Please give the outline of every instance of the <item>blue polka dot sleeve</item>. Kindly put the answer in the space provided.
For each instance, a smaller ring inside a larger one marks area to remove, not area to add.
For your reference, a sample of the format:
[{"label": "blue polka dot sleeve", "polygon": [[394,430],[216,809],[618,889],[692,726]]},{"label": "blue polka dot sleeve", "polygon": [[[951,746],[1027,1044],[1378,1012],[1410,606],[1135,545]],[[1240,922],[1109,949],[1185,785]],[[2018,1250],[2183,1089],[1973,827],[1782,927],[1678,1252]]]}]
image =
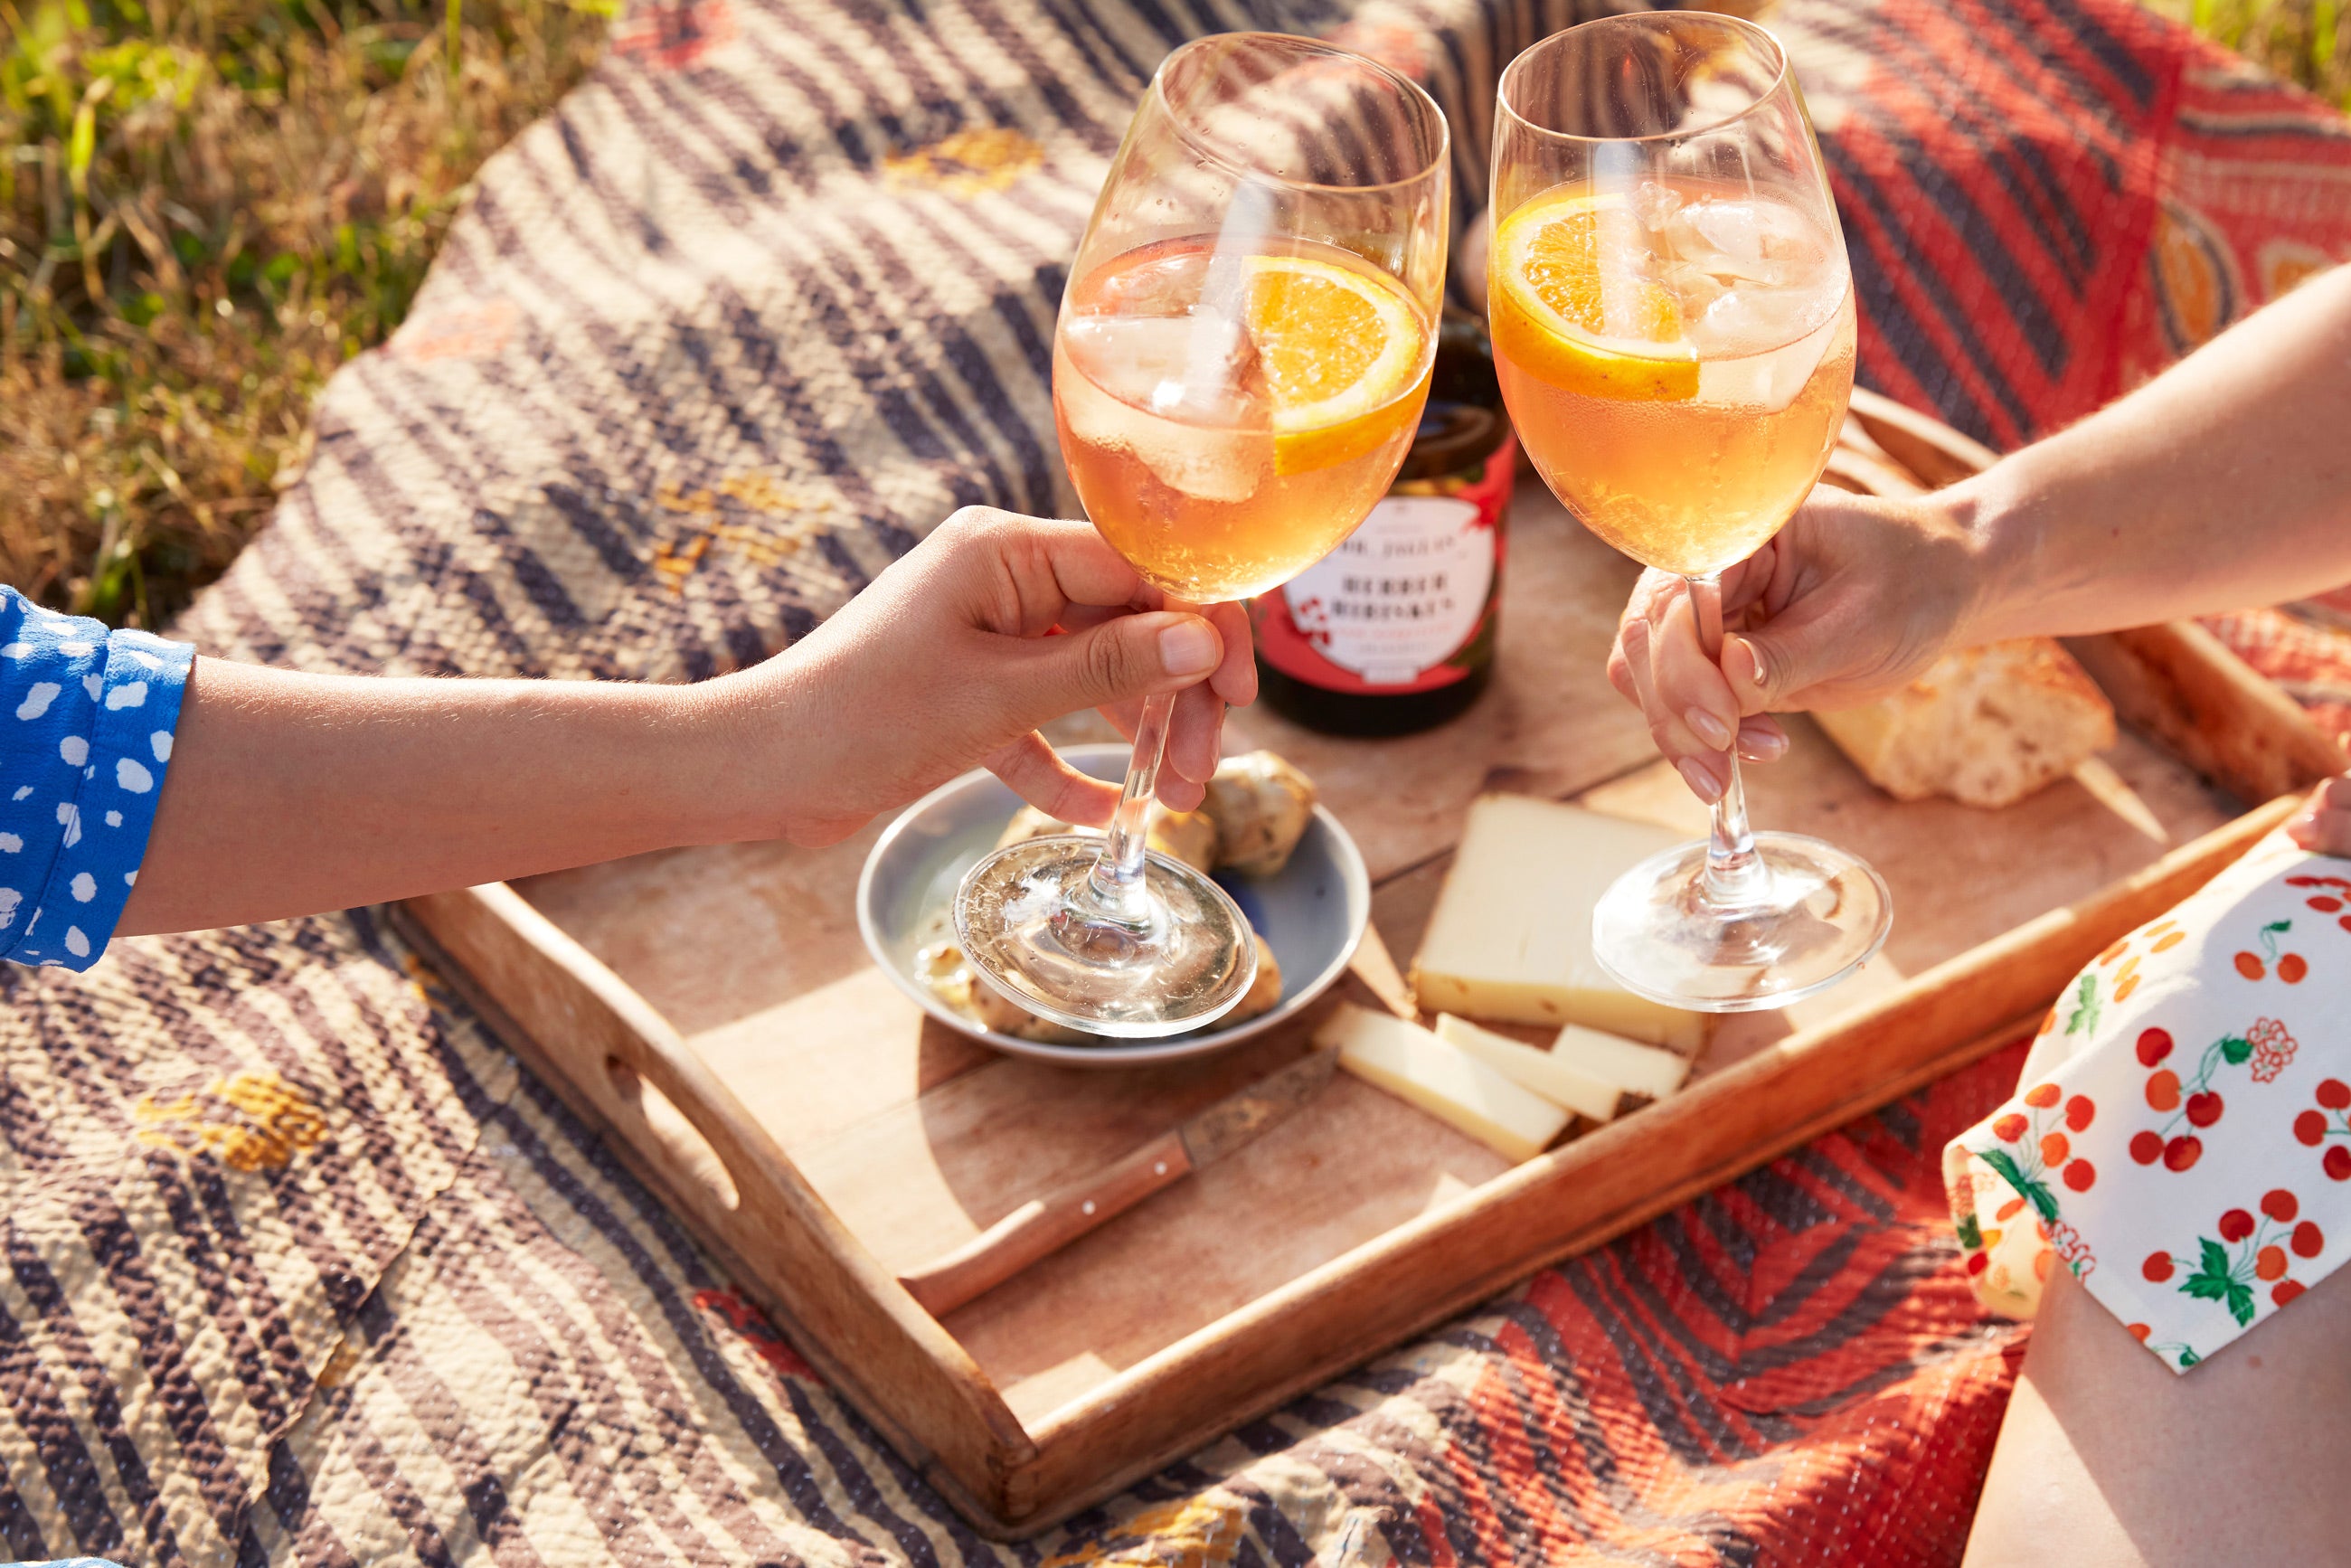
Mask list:
[{"label": "blue polka dot sleeve", "polygon": [[134,631],[111,631],[96,620],[65,616],[35,606],[12,589],[0,586],[0,959],[86,969],[99,959],[112,934],[143,858],[168,762],[193,648]]}]

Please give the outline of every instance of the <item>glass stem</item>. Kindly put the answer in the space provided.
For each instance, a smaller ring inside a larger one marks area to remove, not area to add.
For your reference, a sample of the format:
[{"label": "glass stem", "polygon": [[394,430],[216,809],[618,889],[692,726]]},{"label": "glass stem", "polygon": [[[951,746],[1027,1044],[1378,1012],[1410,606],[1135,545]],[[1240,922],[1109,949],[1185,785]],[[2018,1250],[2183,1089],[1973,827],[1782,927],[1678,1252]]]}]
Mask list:
[{"label": "glass stem", "polygon": [[1710,835],[1703,883],[1706,900],[1718,909],[1738,909],[1761,903],[1767,874],[1755,851],[1749,821],[1736,747],[1728,755],[1728,779],[1723,794],[1713,806]]},{"label": "glass stem", "polygon": [[[1723,791],[1713,806],[1706,868],[1700,880],[1705,902],[1719,911],[1736,910],[1764,903],[1769,874],[1756,853],[1748,817],[1735,734],[1732,745],[1726,753],[1727,778]],[[1701,643],[1709,658],[1720,663],[1724,636],[1719,573],[1687,579]]]},{"label": "glass stem", "polygon": [[1077,902],[1086,906],[1086,914],[1138,929],[1149,923],[1144,895],[1144,861],[1152,803],[1176,695],[1170,693],[1146,698],[1135,733],[1133,753],[1122,796],[1101,854]]}]

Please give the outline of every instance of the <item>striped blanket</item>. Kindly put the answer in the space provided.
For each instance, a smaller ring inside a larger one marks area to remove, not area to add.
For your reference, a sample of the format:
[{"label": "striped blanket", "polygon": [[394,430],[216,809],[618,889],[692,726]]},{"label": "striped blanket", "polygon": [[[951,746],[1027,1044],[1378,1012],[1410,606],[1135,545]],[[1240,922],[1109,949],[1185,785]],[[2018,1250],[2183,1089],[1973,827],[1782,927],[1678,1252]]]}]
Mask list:
[{"label": "striped blanket", "polygon": [[[98,1553],[135,1563],[1928,1563],[1956,1560],[2016,1352],[2015,1331],[1978,1318],[1943,1231],[1935,1150],[2008,1087],[2011,1053],[1838,1133],[1252,1425],[1045,1538],[1016,1548],[979,1542],[834,1396],[671,1219],[369,910],[258,928],[123,943],[98,972],[0,976],[0,1555]],[[1413,71],[1455,117],[1460,189],[1476,202],[1495,77],[1512,54],[1593,0],[653,0],[628,12],[593,79],[488,164],[406,328],[335,378],[319,405],[315,456],[266,532],[181,628],[211,653],[328,670],[691,680],[758,658],[809,629],[957,504],[1069,510],[1050,432],[1046,351],[1063,266],[1136,93],[1161,54],[1199,32],[1251,26],[1332,36]],[[1864,304],[1863,379],[2002,444],[2075,417],[2351,246],[2351,141],[2340,123],[2117,0],[1784,0],[1765,18],[1790,37],[1829,150]],[[2239,617],[2223,629],[2318,703],[2349,695],[2338,606]]]}]

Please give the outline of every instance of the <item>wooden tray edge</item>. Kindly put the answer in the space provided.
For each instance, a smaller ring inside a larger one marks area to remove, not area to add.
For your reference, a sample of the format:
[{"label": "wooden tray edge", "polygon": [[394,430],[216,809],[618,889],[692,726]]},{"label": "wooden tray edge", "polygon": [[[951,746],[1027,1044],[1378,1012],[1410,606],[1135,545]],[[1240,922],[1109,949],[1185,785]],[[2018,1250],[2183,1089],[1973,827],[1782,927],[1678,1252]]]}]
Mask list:
[{"label": "wooden tray edge", "polygon": [[[806,1182],[783,1152],[649,1003],[507,885],[496,883],[412,899],[392,907],[395,922],[495,1031],[564,1102],[599,1129],[626,1166],[683,1216],[815,1368],[960,1508],[994,1507],[1008,1477],[1034,1460],[1034,1445],[1002,1397],[961,1344],[913,1301]],[[675,1117],[693,1127],[737,1197],[731,1204],[662,1124]],[[617,1059],[668,1103],[627,1099],[606,1064]],[[877,1379],[904,1392],[888,1403],[872,1392]]]},{"label": "wooden tray edge", "polygon": [[2120,719],[2151,737],[2211,782],[2246,803],[2306,789],[2351,764],[2342,750],[2294,699],[2246,664],[2214,635],[2194,622],[2183,621],[2066,640],[2066,645],[2114,703]]},{"label": "wooden tray edge", "polygon": [[1914,410],[1882,394],[1857,386],[1853,389],[1848,407],[1851,415],[1893,462],[1929,490],[1971,476],[1997,461],[1999,454],[1930,416]]}]

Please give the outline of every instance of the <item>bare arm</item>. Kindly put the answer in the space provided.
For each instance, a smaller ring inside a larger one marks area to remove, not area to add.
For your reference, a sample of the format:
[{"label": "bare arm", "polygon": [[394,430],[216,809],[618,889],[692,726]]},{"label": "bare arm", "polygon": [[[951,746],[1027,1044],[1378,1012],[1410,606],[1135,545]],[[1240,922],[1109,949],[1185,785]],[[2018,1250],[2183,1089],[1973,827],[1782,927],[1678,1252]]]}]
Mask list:
[{"label": "bare arm", "polygon": [[1727,636],[1719,664],[1703,654],[1687,594],[1665,573],[1645,573],[1622,622],[1609,674],[1622,694],[1643,707],[1660,747],[1701,793],[1721,787],[1723,738],[1739,727],[1742,753],[1767,759],[1784,744],[1756,716],[1768,711],[1853,706],[1907,683],[1946,649],[2023,634],[2077,634],[2274,601],[2351,581],[2351,267],[2315,277],[2091,419],[2006,458],[1980,476],[1933,496],[1896,503],[1819,488],[1778,538],[1723,579]]},{"label": "bare arm", "polygon": [[298,674],[200,657],[188,681],[170,775],[139,877],[118,929],[125,934],[228,925],[362,904],[729,835],[730,803],[712,786],[724,759],[706,695],[693,688],[556,682],[375,679]]},{"label": "bare arm", "polygon": [[2079,634],[2278,601],[2351,581],[2351,268],[2337,268],[2239,324],[2159,377],[2078,425],[2019,452],[1941,498],[1982,547],[1984,583],[1974,614],[1958,634],[1968,643],[2029,634]]},{"label": "bare arm", "polygon": [[1178,808],[1195,805],[1215,764],[1224,705],[1255,695],[1246,626],[1237,607],[1171,613],[1089,527],[976,510],[957,515],[803,643],[754,669],[691,687],[560,682],[377,679],[306,674],[199,658],[190,679],[147,852],[118,929],[122,934],[210,927],[350,906],[684,844],[776,837],[831,842],[964,769],[986,764],[1042,808],[1073,821],[1105,821],[1117,791],[1061,766],[1033,727],[1065,713],[1182,689],[1161,794]]}]

